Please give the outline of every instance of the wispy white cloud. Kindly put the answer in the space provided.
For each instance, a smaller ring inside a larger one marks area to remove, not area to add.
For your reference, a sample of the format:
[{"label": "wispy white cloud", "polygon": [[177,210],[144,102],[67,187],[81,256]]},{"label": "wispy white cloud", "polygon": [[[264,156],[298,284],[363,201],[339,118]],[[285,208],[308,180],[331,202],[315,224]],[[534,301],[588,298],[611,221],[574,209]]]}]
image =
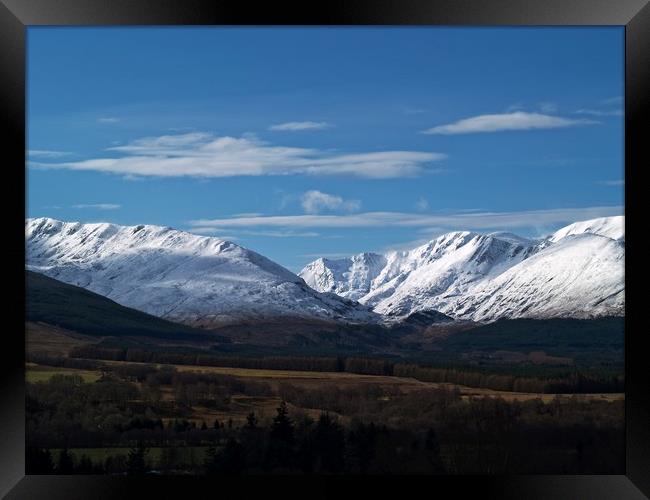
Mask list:
[{"label": "wispy white cloud", "polygon": [[600,117],[611,116],[623,116],[623,109],[605,110],[585,109],[581,109],[574,112],[577,114],[587,115]]},{"label": "wispy white cloud", "polygon": [[505,110],[506,113],[511,113],[515,111],[520,111],[524,110],[525,106],[522,102],[517,102],[508,106]]},{"label": "wispy white cloud", "polygon": [[55,169],[88,170],[135,176],[177,177],[181,176],[214,177],[304,174],[311,175],[343,175],[377,179],[401,177],[411,177],[438,171],[430,167],[431,163],[445,159],[446,155],[440,153],[416,151],[385,151],[342,154],[314,149],[272,145],[249,134],[237,138],[226,136],[219,137],[204,133],[197,132],[185,134],[150,137],[136,140],[126,145],[111,147],[110,151],[125,154],[116,158],[98,158],[72,162],[44,163],[31,162],[30,167]]},{"label": "wispy white cloud", "polygon": [[522,227],[529,227],[572,222],[606,216],[619,215],[624,212],[622,206],[604,206],[600,207],[566,208],[513,212],[463,212],[440,214],[427,214],[392,212],[373,212],[339,215],[321,215],[313,214],[307,215],[273,216],[214,219],[203,219],[190,221],[190,225],[196,227],[244,228],[255,227],[308,228],[344,228],[425,227],[446,228],[452,230],[508,229]]},{"label": "wispy white cloud", "polygon": [[448,135],[522,130],[562,128],[574,126],[596,124],[600,122],[587,119],[573,119],[543,114],[520,111],[516,111],[508,113],[481,115],[460,120],[453,123],[438,126],[422,131],[426,134],[435,134]]},{"label": "wispy white cloud", "polygon": [[551,102],[543,102],[539,103],[539,108],[541,112],[546,114],[557,113],[559,108],[558,107],[557,103]]},{"label": "wispy white cloud", "polygon": [[192,232],[193,233],[211,235],[216,234],[221,231],[221,229],[216,227],[208,226],[195,226],[187,230]]},{"label": "wispy white cloud", "polygon": [[523,162],[517,162],[520,164],[526,164],[537,167],[569,167],[576,164],[581,160],[573,158],[556,158],[544,157],[537,159],[533,159]]},{"label": "wispy white cloud", "polygon": [[100,117],[96,120],[100,123],[110,124],[111,123],[116,123],[120,121],[120,119],[116,117]]},{"label": "wispy white cloud", "polygon": [[402,110],[403,114],[408,115],[412,115],[421,114],[426,112],[426,110],[422,108],[410,107],[403,107]]},{"label": "wispy white cloud", "polygon": [[221,239],[226,240],[231,240],[233,241],[241,239],[236,236],[226,234],[221,228],[211,227],[193,227],[186,230],[189,232],[209,236],[216,236]]},{"label": "wispy white cloud", "polygon": [[311,214],[315,214],[325,210],[336,211],[334,210],[353,211],[358,210],[362,203],[358,200],[345,200],[340,196],[324,193],[317,190],[311,190],[304,193],[301,198],[301,204],[305,212]]},{"label": "wispy white cloud", "polygon": [[625,181],[621,179],[619,180],[608,180],[600,181],[597,183],[603,185],[608,186],[623,186],[625,185]]},{"label": "wispy white cloud", "polygon": [[428,209],[429,207],[429,203],[427,199],[423,197],[420,197],[417,201],[415,205],[416,210],[424,211]]},{"label": "wispy white cloud", "polygon": [[172,132],[183,132],[194,131],[195,129],[195,127],[191,127],[188,126],[184,127],[170,127],[166,130],[168,130]]},{"label": "wispy white cloud", "polygon": [[268,230],[266,231],[237,231],[237,234],[247,235],[254,236],[259,236],[279,238],[304,237],[319,237],[320,233],[312,231],[304,231],[300,232],[294,231],[276,231]]},{"label": "wispy white cloud", "polygon": [[322,258],[337,259],[349,257],[352,255],[350,253],[340,252],[333,252],[331,253],[314,253],[302,254],[298,257],[309,258]]},{"label": "wispy white cloud", "polygon": [[231,215],[234,217],[255,217],[264,215],[263,213],[255,212],[247,212],[245,213],[239,213]]},{"label": "wispy white cloud", "polygon": [[140,138],[133,141],[126,145],[108,148],[108,150],[134,154],[146,156],[151,155],[165,155],[178,156],[183,154],[185,148],[190,148],[205,145],[211,138],[211,134],[200,132],[190,132],[182,134],[175,134]]},{"label": "wispy white cloud", "polygon": [[392,252],[400,252],[409,251],[428,243],[435,238],[446,232],[446,229],[441,229],[438,233],[427,229],[426,233],[427,237],[424,237],[406,241],[396,242],[390,243],[376,250],[376,253],[385,254]]},{"label": "wispy white cloud", "polygon": [[[242,236],[259,236],[275,238],[310,237],[319,237],[321,234],[313,231],[275,230],[243,230],[235,228],[230,228],[228,229],[210,226],[198,226],[189,228],[189,232],[208,235],[216,235],[224,239],[241,239]],[[229,231],[235,234],[232,236],[221,236]]]},{"label": "wispy white cloud", "polygon": [[618,96],[600,100],[596,106],[588,108],[580,109],[574,112],[576,114],[598,117],[619,116],[624,116],[623,105],[623,100],[622,96]]},{"label": "wispy white cloud", "polygon": [[101,203],[95,204],[76,204],[71,206],[71,208],[78,209],[87,209],[108,210],[116,210],[121,208],[121,205],[117,204]]},{"label": "wispy white cloud", "polygon": [[28,150],[28,156],[32,157],[45,158],[49,158],[53,159],[58,158],[74,155],[74,153],[65,151],[47,150]]},{"label": "wispy white cloud", "polygon": [[600,104],[607,105],[618,105],[623,103],[623,96],[616,96],[608,98],[600,100]]},{"label": "wispy white cloud", "polygon": [[326,122],[303,121],[301,122],[289,122],[278,124],[273,125],[269,127],[269,130],[274,131],[292,131],[315,130],[320,130],[330,128],[334,126]]}]

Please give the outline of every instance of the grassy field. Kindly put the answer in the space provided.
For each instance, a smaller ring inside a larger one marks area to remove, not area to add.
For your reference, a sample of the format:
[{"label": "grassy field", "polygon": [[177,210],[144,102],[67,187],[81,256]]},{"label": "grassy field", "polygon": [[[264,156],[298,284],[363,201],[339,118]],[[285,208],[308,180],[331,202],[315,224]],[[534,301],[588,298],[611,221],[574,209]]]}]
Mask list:
[{"label": "grassy field", "polygon": [[26,349],[28,353],[36,354],[41,353],[59,356],[67,356],[71,349],[79,346],[98,342],[101,339],[95,339],[60,328],[35,322],[27,322],[25,331],[26,335]]},{"label": "grassy field", "polygon": [[[522,401],[534,399],[540,399],[546,402],[552,401],[556,396],[565,397],[575,397],[580,400],[598,399],[612,401],[624,399],[624,393],[616,393],[564,395],[514,392],[470,387],[445,383],[424,382],[411,378],[388,376],[362,375],[344,372],[320,372],[219,367],[177,365],[172,365],[180,372],[198,372],[228,375],[243,379],[251,378],[263,381],[275,386],[283,382],[288,382],[294,385],[306,388],[315,388],[324,382],[335,382],[340,388],[347,388],[367,384],[378,384],[384,387],[391,386],[399,389],[403,392],[433,388],[446,387],[450,388],[457,387],[460,391],[463,398],[478,397],[500,397],[509,401]],[[90,381],[96,380],[100,375],[96,372],[64,368],[44,367],[34,365],[28,366],[27,375],[28,381],[46,380],[56,373],[77,374]],[[105,361],[109,364],[141,364],[121,361]]]},{"label": "grassy field", "polygon": [[[108,456],[122,456],[126,458],[129,454],[130,448],[124,447],[107,447],[105,448],[71,448],[69,451],[72,456],[74,462],[78,462],[84,454],[95,464],[103,464]],[[207,447],[189,447],[185,446],[183,447],[175,447],[175,451],[179,462],[191,465],[201,464],[204,460]],[[147,449],[146,460],[154,467],[159,466],[162,454],[165,448],[159,447],[152,447]],[[56,458],[61,450],[52,448],[51,453]]]},{"label": "grassy field", "polygon": [[48,381],[53,375],[80,375],[85,382],[94,382],[100,378],[100,373],[96,371],[80,370],[76,369],[53,367],[40,366],[32,363],[26,363],[26,381],[33,383]]},{"label": "grassy field", "polygon": [[[325,381],[336,381],[342,388],[362,384],[379,384],[383,386],[394,386],[405,392],[427,388],[457,387],[463,397],[501,397],[509,401],[518,400],[527,400],[540,398],[546,402],[553,400],[557,394],[547,394],[500,391],[490,389],[476,388],[446,383],[423,382],[412,378],[389,376],[365,375],[343,372],[321,372],[278,370],[237,368],[227,367],[213,367],[178,365],[173,365],[178,371],[203,372],[229,375],[241,378],[257,378],[273,385],[283,381],[308,388],[315,387]],[[619,400],[624,399],[624,393],[607,393],[603,394],[578,394],[574,396],[580,399],[588,399]],[[571,397],[575,395],[558,395],[562,397]],[[126,363],[117,361],[109,363]]]}]

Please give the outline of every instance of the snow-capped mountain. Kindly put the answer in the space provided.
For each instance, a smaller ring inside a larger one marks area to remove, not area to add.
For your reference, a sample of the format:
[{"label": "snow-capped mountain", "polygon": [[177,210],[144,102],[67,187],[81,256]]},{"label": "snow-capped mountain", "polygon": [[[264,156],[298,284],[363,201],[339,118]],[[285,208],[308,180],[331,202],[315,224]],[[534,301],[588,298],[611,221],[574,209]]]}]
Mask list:
[{"label": "snow-capped mountain", "polygon": [[243,319],[262,319],[286,317],[356,322],[373,322],[378,316],[357,303],[332,294],[319,293],[305,284],[303,280],[288,270],[255,252],[219,238],[196,235],[166,227],[148,225],[126,226],[104,223],[85,224],[59,221],[47,217],[26,220],[27,268],[105,296],[120,304],[171,320],[199,326],[213,326]]},{"label": "snow-capped mountain", "polygon": [[543,318],[569,316],[579,318],[587,318],[608,315],[624,315],[624,242],[595,234],[584,233],[566,236],[557,242],[507,270],[494,278],[482,282],[467,295],[455,303],[453,314],[458,317],[470,317],[476,321],[488,321],[493,319],[530,317]]},{"label": "snow-capped mountain", "polygon": [[348,258],[333,260],[321,258],[309,264],[301,271],[300,275],[310,287],[323,292],[331,292],[356,301],[371,291],[372,284],[387,263],[386,256],[372,253],[362,253]]},{"label": "snow-capped mountain", "polygon": [[[384,263],[383,269],[367,267],[367,275],[362,279],[352,272],[360,256],[336,261],[315,261],[298,274],[308,283],[326,283],[325,287],[315,289],[333,291],[347,289],[348,296],[357,296],[361,302],[373,307],[375,311],[385,315],[403,316],[413,312],[425,310],[437,310],[446,314],[450,304],[466,293],[475,282],[491,275],[495,275],[525,258],[534,247],[534,242],[509,235],[485,235],[469,232],[452,232],[441,236],[424,245],[409,251],[388,253],[382,260],[377,255],[373,262]],[[317,276],[313,275],[316,268],[327,266],[327,271]],[[352,288],[359,282],[370,284],[362,288]],[[344,270],[347,263],[352,263],[348,270]]]},{"label": "snow-capped mountain", "polygon": [[[469,232],[454,232],[445,234],[418,248],[404,252],[392,252],[385,255],[364,254],[346,259],[332,260],[320,259],[308,265],[299,273],[309,285],[320,291],[330,291],[355,298],[381,314],[400,317],[419,311],[435,310],[459,319],[488,321],[504,317],[586,317],[624,314],[624,216],[590,220],[569,225],[543,240],[531,240],[508,233],[481,234]],[[366,262],[367,255],[372,255],[373,266],[359,266],[360,261]],[[384,261],[383,269],[376,268]]]},{"label": "snow-capped mountain", "polygon": [[401,318],[417,313],[439,312],[458,319],[484,321],[507,317],[586,317],[624,314],[624,216],[596,219],[572,224],[541,240],[531,240],[508,233],[449,232],[411,251],[380,254],[364,253],[345,259],[318,259],[304,268],[299,276],[255,252],[219,238],[196,235],[166,227],[146,225],[122,226],[107,223],[85,224],[42,218],[26,220],[27,267],[58,280],[92,290],[121,304],[164,318],[193,325],[216,326],[243,320],[277,319],[285,317],[365,323],[376,323],[380,317]]},{"label": "snow-capped mountain", "polygon": [[624,241],[625,225],[625,221],[624,216],[613,216],[594,219],[575,223],[564,227],[552,234],[548,239],[550,242],[556,242],[567,236],[576,235],[587,233],[603,236],[616,240],[620,240]]}]

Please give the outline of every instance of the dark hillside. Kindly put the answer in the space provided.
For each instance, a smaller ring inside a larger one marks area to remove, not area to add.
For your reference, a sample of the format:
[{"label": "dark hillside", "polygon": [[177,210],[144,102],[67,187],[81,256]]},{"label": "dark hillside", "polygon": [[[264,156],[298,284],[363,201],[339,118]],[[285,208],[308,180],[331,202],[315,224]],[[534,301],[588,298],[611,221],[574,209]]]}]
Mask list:
[{"label": "dark hillside", "polygon": [[107,298],[79,287],[73,286],[31,271],[26,271],[26,321],[45,323],[87,335],[124,337],[128,336],[147,337],[170,340],[174,339],[191,340],[209,340],[213,335],[197,329],[171,322],[118,304]]}]

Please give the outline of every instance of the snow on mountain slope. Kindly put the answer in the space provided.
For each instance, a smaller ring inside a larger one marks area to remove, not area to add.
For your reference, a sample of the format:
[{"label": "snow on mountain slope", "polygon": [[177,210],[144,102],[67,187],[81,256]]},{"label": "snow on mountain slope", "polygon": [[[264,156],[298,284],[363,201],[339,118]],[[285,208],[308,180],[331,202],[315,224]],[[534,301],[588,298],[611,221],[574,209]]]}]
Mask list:
[{"label": "snow on mountain slope", "polygon": [[[467,291],[474,281],[500,271],[523,259],[533,246],[533,242],[525,239],[505,238],[468,232],[454,232],[443,235],[427,244],[410,251],[388,253],[384,259],[385,265],[379,272],[373,267],[374,277],[368,276],[371,282],[369,291],[366,278],[363,286],[358,286],[358,282],[350,279],[344,282],[339,280],[351,278],[352,263],[361,256],[334,261],[321,260],[309,265],[299,274],[310,284],[315,283],[317,290],[346,290],[347,296],[359,297],[360,301],[382,314],[403,316],[413,312],[432,309],[444,312],[448,303]],[[318,268],[323,269],[318,277],[312,275]],[[377,264],[383,261],[378,258],[374,258]]]},{"label": "snow on mountain slope", "polygon": [[163,318],[195,325],[209,326],[245,319],[276,318],[286,316],[329,320],[374,321],[376,315],[362,306],[332,294],[317,293],[294,274],[263,256],[227,241],[212,237],[200,236],[166,227],[148,225],[126,226],[105,223],[87,224],[60,221],[47,218],[26,220],[27,264],[28,268],[64,282],[83,287],[125,305]]},{"label": "snow on mountain slope", "polygon": [[378,275],[386,264],[386,258],[382,255],[371,253],[362,253],[349,258],[332,260],[321,258],[309,264],[301,271],[300,275],[310,287],[322,292],[331,292],[356,301],[370,291],[372,282]]},{"label": "snow on mountain slope", "polygon": [[452,303],[459,297],[467,293],[476,281],[498,273],[525,258],[531,247],[508,239],[500,239],[492,236],[466,232],[445,234],[426,245],[415,249],[396,259],[396,266],[388,269],[385,274],[379,275],[384,282],[377,280],[375,289],[363,298],[360,302],[373,306],[374,310],[379,313],[399,316],[422,310],[436,310],[447,314]]},{"label": "snow on mountain slope", "polygon": [[586,221],[577,222],[562,228],[551,235],[548,240],[552,242],[557,242],[563,238],[569,236],[587,233],[605,236],[612,239],[619,240],[624,240],[624,229],[625,223],[624,216],[613,216],[594,219]]},{"label": "snow on mountain slope", "polygon": [[380,314],[392,316],[404,316],[419,311],[436,310],[459,319],[487,321],[501,317],[529,317],[558,316],[583,317],[624,314],[624,215],[574,223],[561,229],[545,240],[531,240],[509,233],[493,233],[486,235],[468,232],[454,232],[443,235],[425,245],[406,252],[393,252],[385,255],[385,265],[379,272],[373,267],[373,274],[368,273],[362,287],[359,280],[352,280],[352,263],[361,256],[333,261],[321,259],[309,265],[298,274],[317,290],[330,290],[356,298]]},{"label": "snow on mountain slope", "polygon": [[569,316],[579,318],[587,318],[605,315],[624,315],[624,243],[604,236],[586,233],[564,237],[557,243],[521,262],[496,277],[481,284],[473,290],[471,294],[459,300],[455,307],[454,315],[459,318],[470,318],[476,321],[523,317],[542,318]]}]

